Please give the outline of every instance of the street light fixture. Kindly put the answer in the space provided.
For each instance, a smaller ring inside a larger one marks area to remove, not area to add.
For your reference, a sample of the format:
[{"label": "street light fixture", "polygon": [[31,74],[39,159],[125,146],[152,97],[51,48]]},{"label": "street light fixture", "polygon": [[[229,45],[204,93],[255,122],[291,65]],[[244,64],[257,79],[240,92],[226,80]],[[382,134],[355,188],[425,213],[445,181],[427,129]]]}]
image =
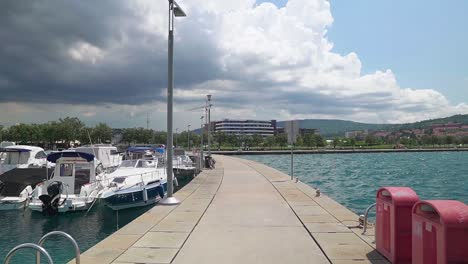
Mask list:
[{"label": "street light fixture", "polygon": [[174,0],[169,0],[169,13],[168,36],[168,78],[167,101],[167,170],[167,193],[166,197],[159,202],[159,204],[166,205],[176,205],[181,203],[177,198],[173,197],[173,151],[173,87],[174,83],[173,72],[173,56],[174,34],[173,36],[174,28],[174,17],[183,17],[187,15]]}]

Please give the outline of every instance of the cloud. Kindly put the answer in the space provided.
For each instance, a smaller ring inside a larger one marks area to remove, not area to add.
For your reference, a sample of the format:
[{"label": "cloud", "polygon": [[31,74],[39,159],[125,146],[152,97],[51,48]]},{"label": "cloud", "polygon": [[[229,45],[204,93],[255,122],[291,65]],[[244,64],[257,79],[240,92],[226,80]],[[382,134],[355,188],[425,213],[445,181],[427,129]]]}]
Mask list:
[{"label": "cloud", "polygon": [[[333,43],[327,38],[327,30],[333,23],[329,0],[290,0],[282,9],[270,3],[256,4],[255,0],[222,1],[216,0],[185,0],[180,2],[189,16],[176,20],[175,71],[176,88],[175,97],[179,126],[191,122],[195,125],[199,122],[196,114],[184,110],[203,105],[204,94],[213,94],[214,104],[213,118],[247,118],[272,119],[307,118],[338,118],[369,122],[406,122],[468,112],[468,107],[465,103],[454,105],[436,90],[400,87],[392,70],[379,70],[371,74],[361,74],[361,62],[357,53],[343,55],[333,52]],[[49,120],[58,115],[49,111],[59,111],[61,115],[76,115],[90,122],[106,121],[115,126],[131,126],[143,123],[147,112],[160,111],[154,115],[154,127],[164,128],[165,95],[167,83],[167,3],[144,0],[129,1],[117,0],[63,2],[58,0],[28,2],[7,0],[0,11],[0,95],[0,108],[10,113],[0,116],[0,122],[29,121],[33,115],[36,120]]]}]

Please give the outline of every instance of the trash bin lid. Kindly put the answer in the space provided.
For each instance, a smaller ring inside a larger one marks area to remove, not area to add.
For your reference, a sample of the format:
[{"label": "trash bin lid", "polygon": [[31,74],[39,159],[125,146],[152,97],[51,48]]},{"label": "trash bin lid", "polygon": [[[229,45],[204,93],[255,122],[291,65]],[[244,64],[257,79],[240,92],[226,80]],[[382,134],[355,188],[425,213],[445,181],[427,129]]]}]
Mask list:
[{"label": "trash bin lid", "polygon": [[419,197],[418,196],[414,190],[408,187],[381,187],[377,192],[377,198],[386,199],[396,205],[411,205],[411,206],[418,201],[419,201]]},{"label": "trash bin lid", "polygon": [[437,217],[438,216],[440,222],[446,226],[459,227],[463,227],[468,228],[468,206],[462,202],[454,200],[426,200],[418,202],[414,205],[413,210],[413,214],[421,215],[422,216],[429,215],[430,212]]}]

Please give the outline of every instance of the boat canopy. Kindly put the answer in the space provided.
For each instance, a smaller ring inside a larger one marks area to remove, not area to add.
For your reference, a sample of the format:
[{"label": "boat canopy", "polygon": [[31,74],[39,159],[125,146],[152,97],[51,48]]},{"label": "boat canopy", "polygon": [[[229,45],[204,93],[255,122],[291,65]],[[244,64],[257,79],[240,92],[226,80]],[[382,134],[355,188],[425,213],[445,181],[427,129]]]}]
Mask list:
[{"label": "boat canopy", "polygon": [[164,148],[157,148],[154,150],[162,154],[166,151],[165,150]]},{"label": "boat canopy", "polygon": [[15,148],[0,148],[0,152],[29,152],[33,151],[31,149]]},{"label": "boat canopy", "polygon": [[141,146],[143,147],[129,147],[127,150],[127,152],[139,153],[143,153],[147,151],[155,151],[155,149],[151,147],[145,147]]},{"label": "boat canopy", "polygon": [[68,152],[59,152],[50,154],[46,157],[49,162],[56,163],[57,160],[63,157],[70,158],[80,158],[84,159],[89,162],[93,161],[95,156],[91,154],[87,153],[71,151],[66,151]]}]

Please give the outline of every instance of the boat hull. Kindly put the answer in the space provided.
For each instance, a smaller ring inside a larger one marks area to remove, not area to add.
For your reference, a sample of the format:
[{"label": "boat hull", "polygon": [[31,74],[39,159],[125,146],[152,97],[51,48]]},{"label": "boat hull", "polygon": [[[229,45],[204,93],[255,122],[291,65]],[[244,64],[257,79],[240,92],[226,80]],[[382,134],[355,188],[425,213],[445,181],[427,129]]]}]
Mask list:
[{"label": "boat hull", "polygon": [[15,197],[15,199],[13,200],[8,200],[0,199],[0,211],[9,210],[14,210],[23,209],[25,206],[27,198],[21,199],[19,199]]},{"label": "boat hull", "polygon": [[[116,191],[114,194],[104,198],[102,198],[106,206],[107,206],[113,210],[119,210],[150,205],[158,202],[161,198],[158,191],[158,187],[160,184],[151,184],[146,186],[146,190],[147,194],[146,199],[145,197],[143,189],[132,188],[121,191]],[[165,191],[168,183],[164,183],[163,187]]]},{"label": "boat hull", "polygon": [[[86,197],[88,198],[79,197],[75,197],[71,196],[67,197],[64,195],[62,195],[60,204],[61,204],[57,209],[57,213],[64,213],[71,212],[88,210],[94,202],[96,198]],[[34,199],[28,204],[28,208],[32,210],[32,211],[43,212],[44,208],[43,206],[43,202],[38,199]],[[63,201],[66,197],[66,199],[63,203]]]}]

